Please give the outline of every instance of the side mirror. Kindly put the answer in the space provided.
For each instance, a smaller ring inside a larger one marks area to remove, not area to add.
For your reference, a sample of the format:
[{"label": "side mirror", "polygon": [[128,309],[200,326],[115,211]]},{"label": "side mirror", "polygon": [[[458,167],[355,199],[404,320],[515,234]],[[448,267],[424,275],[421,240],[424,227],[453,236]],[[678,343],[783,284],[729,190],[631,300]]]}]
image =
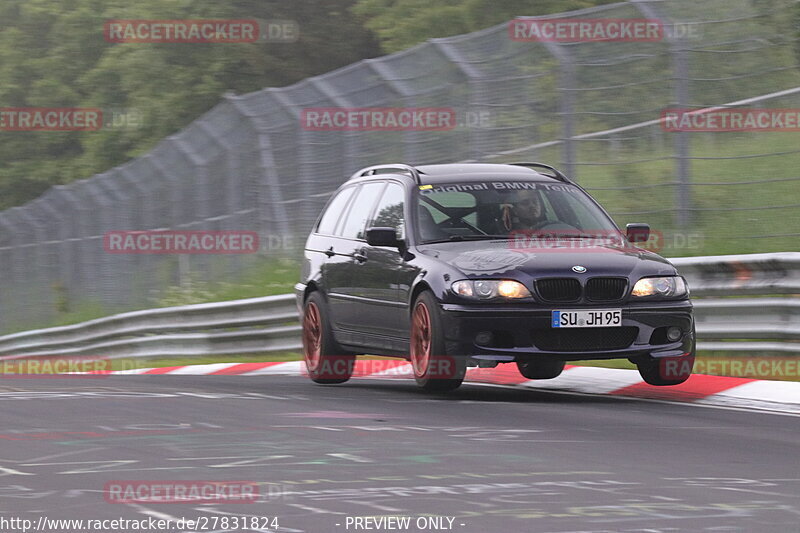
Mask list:
[{"label": "side mirror", "polygon": [[642,242],[646,242],[649,240],[650,232],[650,228],[649,224],[643,223],[631,223],[626,225],[626,237],[629,242],[633,243]]},{"label": "side mirror", "polygon": [[399,247],[399,242],[395,228],[385,227],[372,227],[367,229],[366,234],[366,240],[368,245],[372,246],[376,246]]}]

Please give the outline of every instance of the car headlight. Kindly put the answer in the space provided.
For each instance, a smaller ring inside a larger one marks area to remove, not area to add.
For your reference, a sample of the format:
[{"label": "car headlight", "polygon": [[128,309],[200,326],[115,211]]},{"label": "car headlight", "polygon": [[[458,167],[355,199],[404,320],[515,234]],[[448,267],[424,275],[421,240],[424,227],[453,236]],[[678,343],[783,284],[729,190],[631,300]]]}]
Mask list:
[{"label": "car headlight", "polygon": [[680,276],[671,276],[667,277],[658,277],[642,278],[637,282],[632,290],[631,295],[638,298],[652,297],[659,298],[676,298],[688,296],[689,290],[684,278]]},{"label": "car headlight", "polygon": [[452,288],[453,292],[463,297],[479,299],[490,299],[499,297],[508,299],[531,298],[530,292],[522,283],[512,280],[461,280],[453,283]]}]

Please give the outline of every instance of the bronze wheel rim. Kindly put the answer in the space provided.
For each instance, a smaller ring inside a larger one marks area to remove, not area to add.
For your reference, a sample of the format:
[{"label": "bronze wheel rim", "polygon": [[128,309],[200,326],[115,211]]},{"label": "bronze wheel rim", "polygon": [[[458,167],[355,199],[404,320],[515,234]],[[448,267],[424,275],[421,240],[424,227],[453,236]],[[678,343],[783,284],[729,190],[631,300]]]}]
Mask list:
[{"label": "bronze wheel rim", "polygon": [[303,339],[304,357],[306,365],[309,371],[317,370],[321,356],[322,333],[321,318],[318,306],[313,302],[309,302],[306,307],[303,320]]},{"label": "bronze wheel rim", "polygon": [[420,377],[424,376],[428,369],[431,353],[431,335],[432,337],[430,314],[425,304],[421,302],[416,305],[412,317],[410,357],[415,376]]}]

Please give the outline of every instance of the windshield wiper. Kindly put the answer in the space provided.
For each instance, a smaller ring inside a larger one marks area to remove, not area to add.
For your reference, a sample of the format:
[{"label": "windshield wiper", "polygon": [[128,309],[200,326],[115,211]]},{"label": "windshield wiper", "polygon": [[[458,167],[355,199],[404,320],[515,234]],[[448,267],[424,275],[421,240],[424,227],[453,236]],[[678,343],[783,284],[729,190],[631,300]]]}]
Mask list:
[{"label": "windshield wiper", "polygon": [[559,233],[557,229],[550,232],[546,230],[534,230],[530,232],[524,231],[515,234],[518,238],[531,239],[544,239],[548,240],[553,239],[587,239],[591,238],[598,239],[618,239],[623,238],[620,234],[609,232],[591,233],[578,233],[570,231],[569,232]]},{"label": "windshield wiper", "polygon": [[607,239],[617,239],[620,237],[609,235],[603,235],[581,234],[552,234],[548,235],[536,235],[526,237],[529,239],[586,239],[590,238]]},{"label": "windshield wiper", "polygon": [[453,235],[447,238],[424,241],[422,244],[429,244],[449,242],[469,241],[478,240],[509,240],[509,235],[487,235]]}]

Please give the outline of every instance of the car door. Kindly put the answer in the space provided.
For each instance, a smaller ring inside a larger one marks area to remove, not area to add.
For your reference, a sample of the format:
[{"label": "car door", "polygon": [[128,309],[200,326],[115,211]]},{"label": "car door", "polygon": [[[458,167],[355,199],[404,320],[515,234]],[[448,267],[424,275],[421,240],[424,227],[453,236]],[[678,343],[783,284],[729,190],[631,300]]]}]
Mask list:
[{"label": "car door", "polygon": [[358,278],[361,265],[367,260],[362,253],[365,245],[365,232],[367,223],[385,185],[383,180],[361,184],[349,204],[347,211],[336,231],[338,240],[334,262],[329,270],[329,289],[335,312],[336,327],[345,331],[344,342],[358,344],[365,342],[363,336],[350,336],[347,332],[365,333],[362,322],[367,302],[363,297]]},{"label": "car door", "polygon": [[338,328],[341,322],[343,301],[340,293],[346,286],[346,270],[350,257],[348,253],[350,249],[350,243],[336,234],[341,227],[343,218],[358,188],[354,186],[345,188],[338,192],[328,204],[317,226],[316,230],[307,244],[307,251],[313,263],[320,263],[321,281],[322,287],[327,299],[330,319],[334,328]]},{"label": "car door", "polygon": [[[379,346],[392,350],[397,348],[398,342],[396,338],[402,336],[401,324],[406,302],[401,302],[398,285],[400,273],[403,263],[403,257],[398,247],[370,246],[364,241],[357,252],[363,259],[354,266],[355,277],[354,292],[362,303],[359,324],[360,329],[366,333],[380,337],[376,341]],[[389,181],[381,195],[365,229],[372,227],[389,227],[394,228],[399,239],[405,239],[405,189],[399,182]]]}]

